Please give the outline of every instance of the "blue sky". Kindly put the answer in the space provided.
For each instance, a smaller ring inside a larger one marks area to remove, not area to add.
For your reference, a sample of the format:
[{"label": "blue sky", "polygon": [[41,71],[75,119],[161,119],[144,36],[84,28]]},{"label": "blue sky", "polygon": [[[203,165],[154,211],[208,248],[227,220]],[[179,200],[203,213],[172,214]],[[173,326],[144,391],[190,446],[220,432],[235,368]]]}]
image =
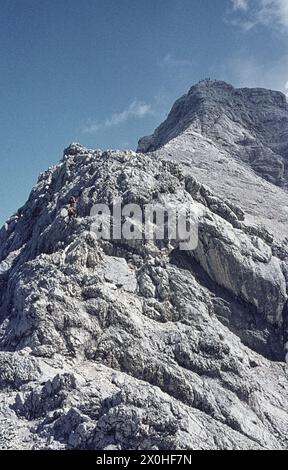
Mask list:
[{"label": "blue sky", "polygon": [[205,77],[224,79],[237,86],[263,86],[284,91],[288,80],[288,0],[0,0],[0,130],[1,134],[0,155],[0,224],[25,201],[40,172],[60,160],[64,147],[74,140],[93,148],[135,148],[139,137],[150,133],[164,118],[176,98],[185,93],[192,84]]}]

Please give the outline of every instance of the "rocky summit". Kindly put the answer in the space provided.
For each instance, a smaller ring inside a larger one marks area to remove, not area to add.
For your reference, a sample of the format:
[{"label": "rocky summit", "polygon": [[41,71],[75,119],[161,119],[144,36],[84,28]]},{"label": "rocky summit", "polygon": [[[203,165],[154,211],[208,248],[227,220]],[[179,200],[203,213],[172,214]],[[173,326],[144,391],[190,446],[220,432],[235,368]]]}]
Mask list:
[{"label": "rocky summit", "polygon": [[[285,360],[288,353],[288,249],[286,235],[288,206],[287,181],[288,144],[288,107],[285,96],[280,93],[261,89],[236,89],[223,82],[206,80],[192,87],[189,93],[176,102],[167,119],[151,136],[140,139],[138,152],[91,150],[74,143],[65,150],[60,163],[41,174],[25,205],[7,221],[0,232],[0,449],[6,449],[183,450],[288,449],[288,370]],[[147,205],[157,203],[171,207],[190,205],[198,215],[198,243],[195,249],[181,251],[178,241],[159,240],[99,239],[91,228],[95,219],[92,208],[97,202],[109,206],[118,198],[125,204]],[[68,208],[72,197],[76,199],[76,208],[70,221]]]}]

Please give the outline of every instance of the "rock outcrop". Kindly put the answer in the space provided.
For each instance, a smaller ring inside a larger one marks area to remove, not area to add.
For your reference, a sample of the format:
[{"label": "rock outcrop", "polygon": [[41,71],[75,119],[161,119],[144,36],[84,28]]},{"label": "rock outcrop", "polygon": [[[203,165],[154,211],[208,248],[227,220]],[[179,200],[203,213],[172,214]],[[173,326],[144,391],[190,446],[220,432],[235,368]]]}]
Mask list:
[{"label": "rock outcrop", "polygon": [[[62,161],[41,175],[26,204],[5,224],[0,233],[0,448],[45,449],[288,449],[288,384],[285,360],[288,329],[286,244],[265,222],[260,226],[252,219],[246,204],[212,188],[188,159],[188,150],[193,155],[189,131],[181,125],[183,97],[176,106],[179,128],[165,136],[165,124],[153,137],[153,148],[146,138],[139,147],[154,152],[146,153],[89,150],[75,143],[65,149]],[[120,197],[124,204],[159,204],[177,207],[189,204],[198,215],[199,239],[196,250],[182,251],[178,240],[99,240],[91,228],[95,219],[91,210],[95,203],[111,204]],[[243,162],[236,148],[230,160],[248,173],[266,189],[274,187]],[[285,114],[287,108],[280,94],[266,92],[268,103]],[[72,196],[77,198],[77,216],[68,222],[66,209]],[[186,110],[192,115],[198,102],[205,108],[197,93]],[[258,103],[260,91],[242,91],[241,97],[250,94]],[[231,87],[213,84],[230,96],[234,92]],[[209,141],[198,133],[196,146]],[[276,194],[286,194],[284,189],[275,186]],[[279,134],[277,152],[285,159],[281,149]],[[223,141],[217,143],[219,153],[224,145]],[[228,158],[228,151],[223,151],[223,158]],[[204,164],[208,151],[202,154]],[[216,99],[215,110],[221,108]]]}]

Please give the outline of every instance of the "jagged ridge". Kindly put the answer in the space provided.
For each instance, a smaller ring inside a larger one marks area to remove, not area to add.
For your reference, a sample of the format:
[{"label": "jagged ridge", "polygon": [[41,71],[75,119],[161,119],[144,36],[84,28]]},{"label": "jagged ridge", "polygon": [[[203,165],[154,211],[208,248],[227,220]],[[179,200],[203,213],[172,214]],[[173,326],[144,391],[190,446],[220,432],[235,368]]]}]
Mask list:
[{"label": "jagged ridge", "polygon": [[[287,296],[282,264],[265,241],[242,230],[243,212],[234,205],[214,197],[209,190],[185,174],[177,164],[130,152],[104,152],[88,150],[77,144],[65,150],[64,160],[43,174],[17,218],[13,216],[1,231],[1,311],[0,396],[2,423],[5,433],[1,439],[1,447],[113,449],[168,449],[287,448],[288,415],[286,407],[288,390],[284,365],[269,362],[273,359],[284,360],[283,346],[285,330],[283,312]],[[177,244],[147,244],[124,241],[97,241],[91,232],[90,207],[96,202],[110,203],[116,196],[122,196],[125,203],[136,202],[141,205],[153,201],[176,203],[190,201],[200,212],[200,241],[196,252],[180,253]],[[79,196],[78,217],[68,225],[62,210],[73,193]]]}]

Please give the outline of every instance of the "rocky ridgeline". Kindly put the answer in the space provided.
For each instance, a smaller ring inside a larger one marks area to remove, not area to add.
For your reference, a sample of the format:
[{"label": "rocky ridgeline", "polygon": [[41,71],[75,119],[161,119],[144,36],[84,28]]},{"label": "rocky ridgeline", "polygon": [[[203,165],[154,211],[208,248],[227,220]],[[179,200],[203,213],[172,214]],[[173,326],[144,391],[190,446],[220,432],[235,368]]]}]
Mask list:
[{"label": "rocky ridgeline", "polygon": [[251,89],[247,88],[237,89],[226,83],[220,81],[204,80],[191,88],[188,94],[177,100],[167,118],[156,130],[152,136],[142,138],[139,142],[139,151],[145,152],[156,150],[180,135],[195,132],[207,137],[217,148],[229,152],[230,156],[245,163],[267,180],[280,186],[287,186],[288,132],[288,103],[285,95],[279,92],[262,89]]},{"label": "rocky ridgeline", "polygon": [[[0,233],[0,448],[40,449],[288,449],[288,384],[285,360],[288,325],[286,244],[274,237],[268,226],[252,224],[246,206],[214,190],[200,176],[192,156],[184,158],[183,142],[193,150],[190,137],[181,127],[179,135],[152,153],[89,150],[75,143],[65,150],[62,161],[41,175],[26,204],[5,224]],[[91,229],[94,219],[90,214],[94,203],[111,204],[118,196],[126,203],[148,204],[156,202],[174,207],[190,203],[199,215],[199,243],[194,251],[181,251],[177,241],[98,240]],[[77,196],[77,217],[68,223],[66,209],[71,196]],[[267,92],[272,101],[284,114],[285,106],[279,95]],[[171,162],[171,148],[182,158]],[[199,152],[200,136],[195,145]]]}]

